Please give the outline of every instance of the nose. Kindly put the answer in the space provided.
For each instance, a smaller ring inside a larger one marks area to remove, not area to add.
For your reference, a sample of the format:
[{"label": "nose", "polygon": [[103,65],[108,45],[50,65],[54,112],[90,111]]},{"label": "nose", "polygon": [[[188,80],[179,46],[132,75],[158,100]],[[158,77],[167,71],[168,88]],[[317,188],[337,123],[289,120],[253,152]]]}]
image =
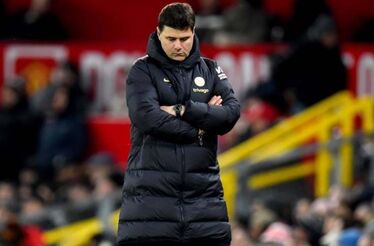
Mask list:
[{"label": "nose", "polygon": [[174,43],[174,46],[175,50],[180,50],[182,48],[180,40],[176,40]]}]

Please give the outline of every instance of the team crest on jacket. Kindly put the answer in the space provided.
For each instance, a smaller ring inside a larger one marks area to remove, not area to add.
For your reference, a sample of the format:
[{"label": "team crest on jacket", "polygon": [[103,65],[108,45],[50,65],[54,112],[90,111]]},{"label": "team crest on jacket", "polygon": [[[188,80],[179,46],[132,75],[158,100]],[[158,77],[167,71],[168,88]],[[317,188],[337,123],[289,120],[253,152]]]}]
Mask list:
[{"label": "team crest on jacket", "polygon": [[202,87],[205,85],[205,81],[204,78],[200,77],[196,77],[194,80],[194,82],[197,86]]}]

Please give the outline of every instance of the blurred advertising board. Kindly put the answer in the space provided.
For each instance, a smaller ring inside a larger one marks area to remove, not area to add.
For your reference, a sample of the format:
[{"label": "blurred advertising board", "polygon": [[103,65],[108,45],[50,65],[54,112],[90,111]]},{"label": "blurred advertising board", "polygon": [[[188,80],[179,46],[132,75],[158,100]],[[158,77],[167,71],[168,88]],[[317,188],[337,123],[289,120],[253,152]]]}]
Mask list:
[{"label": "blurred advertising board", "polygon": [[[97,113],[89,121],[92,139],[91,146],[91,152],[100,151],[112,151],[119,162],[124,165],[130,148],[129,137],[129,123],[127,119],[126,110],[115,119],[101,115],[114,99],[119,99],[124,106],[125,94],[125,83],[128,72],[134,61],[145,54],[145,46],[138,44],[110,43],[79,43],[53,44],[18,44],[4,43],[0,44],[0,79],[0,84],[20,74],[27,79],[27,88],[30,95],[49,83],[49,78],[54,68],[59,62],[68,60],[78,66],[81,77],[82,86],[87,92],[92,103],[92,112]],[[247,89],[257,84],[266,81],[270,73],[270,64],[269,55],[275,52],[282,52],[287,47],[280,45],[258,45],[250,46],[218,47],[202,45],[202,55],[216,59],[229,78],[235,90],[239,96]],[[349,89],[355,94],[361,95],[368,94],[374,96],[374,45],[361,45],[345,44],[343,48],[342,56],[347,67],[349,76]]]},{"label": "blurred advertising board", "polygon": [[[117,92],[124,96],[126,76],[133,62],[139,57],[144,56],[145,48],[135,44],[130,45],[119,43],[110,44],[106,43],[87,43],[49,44],[3,44],[0,47],[1,58],[0,63],[0,71],[1,83],[17,75],[23,75],[27,80],[27,87],[30,95],[47,84],[54,67],[58,62],[68,60],[78,65],[81,74],[82,84],[89,95],[98,111],[104,108],[106,104]],[[202,45],[202,55],[216,59],[227,75],[236,91],[241,92],[267,79],[270,71],[269,54],[280,51],[286,47],[277,45],[258,45],[250,46],[218,47]],[[358,45],[348,44],[343,46],[342,56],[349,72],[349,89],[355,94],[369,94],[374,95],[374,45]]]}]

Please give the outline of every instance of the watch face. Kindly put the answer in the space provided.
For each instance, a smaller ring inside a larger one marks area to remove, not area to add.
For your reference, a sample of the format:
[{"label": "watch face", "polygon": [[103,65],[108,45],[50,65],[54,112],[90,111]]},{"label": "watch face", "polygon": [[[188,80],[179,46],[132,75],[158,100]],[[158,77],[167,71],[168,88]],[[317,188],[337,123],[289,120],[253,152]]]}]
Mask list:
[{"label": "watch face", "polygon": [[182,106],[179,104],[178,104],[174,106],[174,110],[177,116],[180,116]]}]

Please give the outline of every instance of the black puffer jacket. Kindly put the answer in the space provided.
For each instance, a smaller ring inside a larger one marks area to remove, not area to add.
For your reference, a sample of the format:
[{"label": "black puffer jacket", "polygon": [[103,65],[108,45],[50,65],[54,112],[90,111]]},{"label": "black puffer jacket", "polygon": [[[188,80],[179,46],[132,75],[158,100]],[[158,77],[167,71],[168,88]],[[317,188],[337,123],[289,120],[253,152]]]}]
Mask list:
[{"label": "black puffer jacket", "polygon": [[[197,38],[195,38],[192,50],[188,58],[182,62],[175,62],[169,59],[164,52],[155,33],[150,38],[148,45],[148,55],[136,61],[129,74],[127,84],[127,100],[131,122],[132,149],[129,156],[123,189],[123,201],[120,215],[118,239],[120,245],[140,245],[144,243],[169,242],[173,245],[178,245],[183,242],[191,243],[202,242],[217,242],[229,244],[231,236],[219,173],[219,167],[217,161],[217,134],[223,134],[229,131],[239,118],[240,106],[224,73],[214,61],[200,57]],[[159,109],[161,105],[174,105],[178,103],[186,104],[186,110],[181,120]],[[223,99],[223,106],[211,106],[207,104],[213,95],[221,95]],[[201,145],[198,139],[198,128],[206,131]]]}]

